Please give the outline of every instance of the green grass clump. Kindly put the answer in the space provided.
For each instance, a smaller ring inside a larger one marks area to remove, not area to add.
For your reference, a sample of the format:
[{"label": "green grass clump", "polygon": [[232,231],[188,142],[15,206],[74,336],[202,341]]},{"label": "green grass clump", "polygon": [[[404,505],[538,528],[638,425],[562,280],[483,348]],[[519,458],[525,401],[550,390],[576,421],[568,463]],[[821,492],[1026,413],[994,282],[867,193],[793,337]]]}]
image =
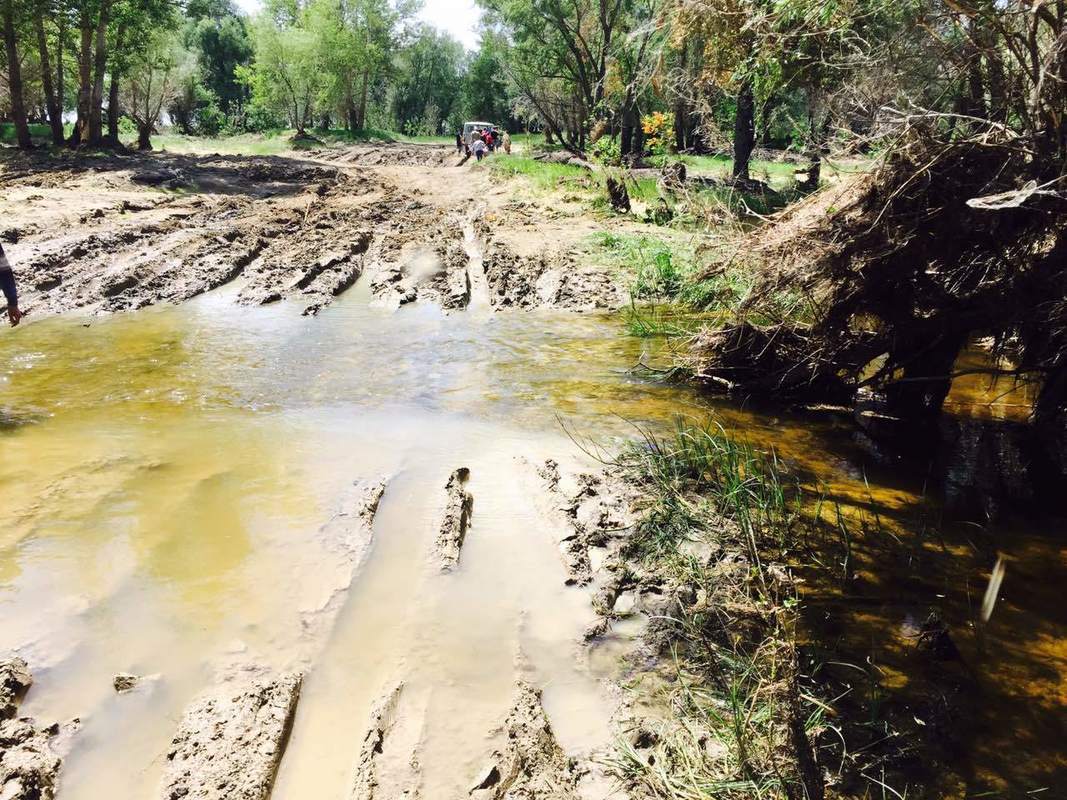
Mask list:
[{"label": "green grass clump", "polygon": [[567,190],[588,193],[600,190],[602,184],[599,178],[587,169],[579,166],[537,160],[531,157],[521,156],[492,155],[487,160],[482,162],[483,167],[491,170],[493,174],[504,178],[519,177],[525,178],[538,190],[544,192]]},{"label": "green grass clump", "polygon": [[603,231],[590,236],[590,253],[596,261],[623,271],[632,276],[631,295],[636,300],[673,300],[682,292],[694,267],[694,257],[692,244],[680,240],[668,240],[662,237]]},{"label": "green grass clump", "polygon": [[810,742],[824,730],[824,704],[802,699],[796,640],[796,594],[778,575],[800,541],[802,491],[773,455],[761,452],[727,434],[719,425],[680,420],[670,435],[645,437],[624,450],[616,463],[645,491],[648,506],[627,544],[624,556],[681,598],[670,616],[653,622],[670,633],[670,675],[660,688],[665,715],[644,722],[652,748],[621,740],[610,763],[624,784],[641,788],[642,796],[695,798],[804,797],[806,788],[821,781]]},{"label": "green grass clump", "polygon": [[[0,122],[0,143],[9,145],[13,145],[17,143],[17,138],[14,123],[8,122]],[[36,142],[42,140],[51,141],[51,130],[50,126],[45,124],[31,123],[29,127],[31,138]]]}]

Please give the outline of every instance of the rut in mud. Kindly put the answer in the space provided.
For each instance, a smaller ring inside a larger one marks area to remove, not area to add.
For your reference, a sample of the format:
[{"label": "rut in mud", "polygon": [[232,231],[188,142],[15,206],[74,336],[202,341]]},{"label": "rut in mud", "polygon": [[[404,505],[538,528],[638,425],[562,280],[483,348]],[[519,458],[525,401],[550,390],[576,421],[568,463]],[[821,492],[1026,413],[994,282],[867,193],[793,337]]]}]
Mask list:
[{"label": "rut in mud", "polygon": [[[383,146],[314,151],[300,158],[221,156],[131,155],[52,161],[46,156],[7,156],[0,177],[7,190],[0,233],[23,284],[24,306],[39,315],[79,309],[96,313],[132,310],[159,303],[179,303],[236,281],[238,303],[255,305],[287,300],[301,303],[305,314],[317,313],[368,273],[372,292],[385,305],[395,307],[423,300],[454,311],[469,306],[473,285],[488,293],[485,300],[494,307],[556,307],[583,309],[618,307],[626,298],[619,278],[577,265],[566,247],[519,256],[498,234],[506,234],[499,221],[513,219],[516,229],[535,224],[528,207],[503,207],[495,225],[486,224],[485,176],[456,169],[446,148]],[[396,179],[396,165],[430,169],[447,194]],[[475,230],[480,248],[487,248],[488,257],[472,277],[465,233]]]}]

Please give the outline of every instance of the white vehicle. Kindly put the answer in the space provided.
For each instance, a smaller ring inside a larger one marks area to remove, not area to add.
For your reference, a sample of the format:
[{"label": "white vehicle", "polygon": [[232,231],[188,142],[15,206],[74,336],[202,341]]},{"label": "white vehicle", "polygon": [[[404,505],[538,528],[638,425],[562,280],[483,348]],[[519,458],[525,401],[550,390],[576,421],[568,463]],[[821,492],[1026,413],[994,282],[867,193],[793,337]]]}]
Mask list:
[{"label": "white vehicle", "polygon": [[496,137],[496,128],[492,123],[473,121],[464,123],[462,135],[464,145],[469,151],[473,138],[474,131],[491,131]]}]

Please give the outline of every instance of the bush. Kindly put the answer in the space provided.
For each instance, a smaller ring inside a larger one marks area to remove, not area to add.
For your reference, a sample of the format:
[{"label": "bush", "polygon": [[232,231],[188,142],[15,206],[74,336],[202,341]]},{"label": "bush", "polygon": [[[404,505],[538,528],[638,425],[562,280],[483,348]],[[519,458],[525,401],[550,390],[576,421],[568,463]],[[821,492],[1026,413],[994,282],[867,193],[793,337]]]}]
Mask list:
[{"label": "bush", "polygon": [[213,97],[210,102],[196,111],[196,129],[199,134],[206,136],[218,136],[227,125],[228,121],[225,114],[220,109]]},{"label": "bush", "polygon": [[621,166],[622,164],[620,143],[616,138],[605,136],[598,139],[589,150],[589,152],[593,160],[607,166]]}]

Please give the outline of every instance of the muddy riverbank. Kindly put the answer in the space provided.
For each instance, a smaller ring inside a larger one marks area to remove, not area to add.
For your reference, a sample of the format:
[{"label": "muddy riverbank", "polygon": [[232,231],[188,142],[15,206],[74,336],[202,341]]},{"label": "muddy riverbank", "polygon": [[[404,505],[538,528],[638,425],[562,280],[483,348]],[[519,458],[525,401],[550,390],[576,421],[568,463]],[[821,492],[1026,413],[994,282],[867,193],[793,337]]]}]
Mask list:
[{"label": "muddy riverbank", "polygon": [[[1064,558],[1051,529],[932,527],[922,478],[870,461],[848,426],[822,416],[742,409],[632,374],[634,363],[656,360],[655,344],[624,337],[617,317],[569,312],[615,305],[612,294],[570,295],[573,246],[601,220],[558,217],[549,200],[521,197],[479,172],[438,163],[356,149],[347,162],[332,153],[288,159],[153,160],[183,171],[188,187],[145,188],[131,179],[147,162],[97,172],[80,163],[57,176],[58,188],[33,171],[4,183],[4,222],[31,316],[1,339],[0,573],[3,645],[25,657],[35,682],[17,711],[44,726],[79,719],[81,729],[62,742],[58,800],[196,795],[208,774],[250,797],[501,797],[546,780],[564,797],[624,797],[627,790],[604,769],[628,729],[626,684],[635,676],[628,654],[648,615],[663,614],[649,585],[621,578],[608,559],[633,524],[633,508],[601,486],[598,466],[566,433],[612,450],[635,437],[634,424],[666,431],[676,413],[715,419],[823,486],[828,497],[870,522],[855,526],[848,567],[833,587],[812,586],[804,604],[820,617],[824,667],[847,685],[908,711],[930,661],[914,643],[931,610],[938,610],[966,670],[977,676],[981,700],[952,740],[959,796],[1052,786],[1063,774],[1064,622],[1054,588]],[[218,771],[194,769],[201,734],[211,728],[230,756],[254,742],[259,766],[239,775],[216,758]],[[979,633],[970,625],[998,548],[1009,558],[998,610]],[[230,175],[265,170],[233,195],[201,189],[225,160]],[[227,282],[232,262],[213,262],[261,239],[264,247]],[[619,292],[625,277],[591,269],[581,280]],[[218,718],[220,707],[263,713],[250,737],[239,713]],[[119,211],[123,199],[160,199],[153,209]],[[118,675],[145,677],[128,691],[116,692]],[[923,723],[944,719],[914,706]]]}]

